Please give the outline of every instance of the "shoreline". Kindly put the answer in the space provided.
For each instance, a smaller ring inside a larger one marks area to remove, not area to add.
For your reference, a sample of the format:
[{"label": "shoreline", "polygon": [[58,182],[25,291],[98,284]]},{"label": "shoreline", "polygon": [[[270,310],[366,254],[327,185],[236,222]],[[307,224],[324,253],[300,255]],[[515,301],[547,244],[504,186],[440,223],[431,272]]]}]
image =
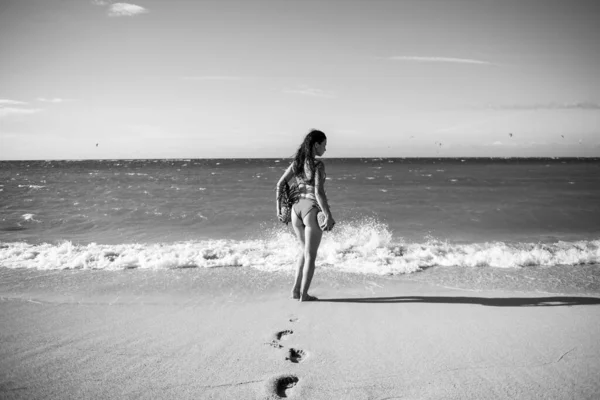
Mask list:
[{"label": "shoreline", "polygon": [[466,399],[526,398],[531,399],[594,399],[600,395],[600,344],[596,338],[600,327],[600,295],[555,295],[498,290],[478,290],[450,289],[411,279],[337,274],[317,270],[311,290],[321,301],[301,303],[288,298],[293,276],[286,273],[266,273],[251,269],[232,268],[153,271],[30,271],[1,269],[0,274],[0,310],[2,346],[0,352],[0,397],[10,399],[76,399],[159,398],[270,399],[286,397],[301,399],[371,399],[375,398]]},{"label": "shoreline", "polygon": [[[4,268],[0,266],[0,293],[12,288],[43,293],[47,291],[57,291],[81,288],[85,293],[89,293],[90,288],[102,287],[104,291],[128,288],[134,293],[137,287],[149,289],[164,290],[166,283],[160,279],[167,277],[175,278],[170,284],[177,286],[177,292],[182,290],[191,293],[193,287],[202,287],[205,279],[209,279],[211,288],[215,283],[225,291],[231,283],[241,290],[249,290],[253,288],[273,289],[293,283],[293,270],[281,271],[264,271],[250,267],[235,266],[179,268],[157,270],[140,268],[117,270],[89,269],[44,270],[25,268]],[[334,292],[342,285],[354,285],[370,281],[393,283],[409,282],[436,287],[476,292],[487,291],[496,291],[558,295],[600,295],[600,264],[587,264],[575,266],[565,266],[508,268],[486,267],[428,267],[412,273],[379,275],[370,273],[345,272],[318,265],[315,273],[316,279],[322,278],[321,285],[329,281],[334,282],[325,288]],[[249,284],[245,285],[238,277],[247,277]]]}]

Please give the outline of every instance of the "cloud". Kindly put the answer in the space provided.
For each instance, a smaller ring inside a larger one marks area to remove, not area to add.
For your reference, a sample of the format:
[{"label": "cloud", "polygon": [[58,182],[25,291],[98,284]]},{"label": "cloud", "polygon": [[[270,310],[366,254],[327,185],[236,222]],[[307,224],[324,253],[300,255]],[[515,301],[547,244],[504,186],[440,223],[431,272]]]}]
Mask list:
[{"label": "cloud", "polygon": [[20,101],[15,100],[5,99],[0,99],[0,108],[2,104],[15,105],[24,105],[28,103]]},{"label": "cloud", "polygon": [[218,80],[227,81],[234,81],[243,79],[241,77],[231,76],[189,76],[187,77],[186,77],[181,78],[185,80],[200,81],[214,81]]},{"label": "cloud", "polygon": [[485,106],[486,109],[499,110],[600,110],[600,103],[585,101],[583,102],[566,102],[560,103],[556,102],[544,103],[523,104],[501,105],[489,105]]},{"label": "cloud", "polygon": [[98,6],[108,6],[107,15],[111,17],[129,17],[149,12],[146,8],[136,5],[128,3],[113,3],[114,0],[90,0],[91,4]]},{"label": "cloud", "polygon": [[73,101],[69,99],[53,98],[46,98],[40,97],[36,99],[41,102],[56,103],[61,103],[69,101]]},{"label": "cloud", "polygon": [[489,65],[493,65],[493,63],[487,61],[472,59],[453,58],[445,57],[433,57],[411,56],[394,56],[387,58],[395,61],[424,62],[445,63],[457,63],[470,64]]},{"label": "cloud", "polygon": [[329,98],[334,98],[335,94],[332,92],[326,91],[319,89],[309,87],[305,85],[300,85],[295,89],[283,89],[283,93],[297,94],[316,97]]},{"label": "cloud", "polygon": [[600,105],[599,103],[589,102],[579,102],[577,103],[565,103],[561,104],[558,108],[565,109],[576,109],[595,110],[600,109]]},{"label": "cloud", "polygon": [[11,115],[24,115],[33,114],[42,111],[41,109],[30,109],[24,108],[8,107],[4,107],[0,106],[0,118],[2,118]]},{"label": "cloud", "polygon": [[109,6],[108,15],[111,17],[119,17],[134,16],[140,14],[146,13],[149,11],[143,7],[132,4],[126,3],[115,3]]}]

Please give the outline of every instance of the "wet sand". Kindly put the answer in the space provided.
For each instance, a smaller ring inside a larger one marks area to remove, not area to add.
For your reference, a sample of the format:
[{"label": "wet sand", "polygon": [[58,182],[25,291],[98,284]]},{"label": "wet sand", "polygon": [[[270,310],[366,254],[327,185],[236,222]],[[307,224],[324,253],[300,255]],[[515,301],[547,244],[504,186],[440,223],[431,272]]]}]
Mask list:
[{"label": "wet sand", "polygon": [[265,273],[247,268],[229,268],[162,271],[32,271],[1,268],[0,273],[0,399],[119,399],[123,398],[238,399],[296,398],[303,399],[596,399],[600,397],[600,295],[588,294],[557,295],[529,292],[451,289],[412,280],[336,274],[316,271],[312,293],[320,298],[319,302],[301,303],[288,299],[292,278],[289,274]]}]

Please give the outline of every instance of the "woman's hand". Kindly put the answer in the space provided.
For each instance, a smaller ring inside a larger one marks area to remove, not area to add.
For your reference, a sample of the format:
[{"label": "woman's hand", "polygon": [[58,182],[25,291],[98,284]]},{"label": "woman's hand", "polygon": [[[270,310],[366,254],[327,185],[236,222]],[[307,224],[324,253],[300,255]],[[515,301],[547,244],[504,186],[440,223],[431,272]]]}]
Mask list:
[{"label": "woman's hand", "polygon": [[324,226],[322,227],[323,231],[331,231],[333,228],[335,224],[335,221],[331,215],[329,215],[325,220]]},{"label": "woman's hand", "polygon": [[280,211],[277,215],[279,221],[281,222],[285,222],[285,218],[283,214]]}]

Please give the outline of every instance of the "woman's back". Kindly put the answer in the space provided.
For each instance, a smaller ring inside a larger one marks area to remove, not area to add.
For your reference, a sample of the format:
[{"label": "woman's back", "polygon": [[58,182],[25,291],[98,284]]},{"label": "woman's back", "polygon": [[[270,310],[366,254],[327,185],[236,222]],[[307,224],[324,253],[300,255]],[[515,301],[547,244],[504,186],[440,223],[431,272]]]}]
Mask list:
[{"label": "woman's back", "polygon": [[316,200],[315,191],[316,183],[315,185],[316,176],[322,177],[319,174],[323,174],[323,165],[321,161],[315,161],[314,171],[310,171],[310,169],[305,167],[303,173],[297,174],[294,170],[294,176],[296,180],[296,184],[298,188],[299,198],[306,198]]}]

